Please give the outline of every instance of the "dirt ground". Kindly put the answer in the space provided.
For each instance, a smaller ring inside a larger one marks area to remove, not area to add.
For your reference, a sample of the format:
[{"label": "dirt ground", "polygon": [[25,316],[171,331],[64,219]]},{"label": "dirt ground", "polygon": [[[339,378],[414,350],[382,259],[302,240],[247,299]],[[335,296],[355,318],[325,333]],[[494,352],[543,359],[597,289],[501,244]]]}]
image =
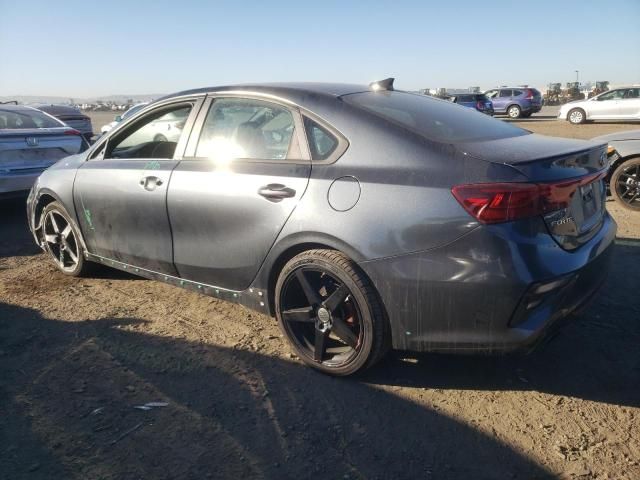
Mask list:
[{"label": "dirt ground", "polygon": [[[377,367],[353,379],[334,379],[305,368],[291,353],[273,320],[239,306],[106,269],[91,278],[77,279],[61,276],[34,245],[26,228],[23,201],[1,202],[0,245],[0,479],[202,479],[206,478],[475,479],[537,478],[640,479],[640,269],[640,214],[628,214],[609,201],[607,205],[621,225],[611,273],[601,293],[582,314],[568,322],[553,339],[529,356],[473,357],[392,354]],[[518,123],[540,133],[586,138],[616,129],[631,129],[639,126],[615,124],[573,126],[547,118],[534,118]],[[165,402],[147,410],[133,408],[149,402]]]}]

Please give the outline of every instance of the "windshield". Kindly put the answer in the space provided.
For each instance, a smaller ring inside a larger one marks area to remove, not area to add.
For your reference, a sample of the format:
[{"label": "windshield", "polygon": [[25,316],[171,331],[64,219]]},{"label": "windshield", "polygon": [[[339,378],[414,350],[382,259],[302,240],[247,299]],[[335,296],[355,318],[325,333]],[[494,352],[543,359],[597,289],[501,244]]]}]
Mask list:
[{"label": "windshield", "polygon": [[40,111],[27,109],[18,111],[14,110],[6,110],[0,109],[0,129],[18,129],[41,128],[57,128],[62,127],[65,125],[54,118]]},{"label": "windshield", "polygon": [[434,141],[450,143],[497,139],[526,135],[528,131],[522,129],[467,108],[462,108],[457,105],[425,96],[402,92],[367,92],[346,95],[342,97],[346,102]]}]

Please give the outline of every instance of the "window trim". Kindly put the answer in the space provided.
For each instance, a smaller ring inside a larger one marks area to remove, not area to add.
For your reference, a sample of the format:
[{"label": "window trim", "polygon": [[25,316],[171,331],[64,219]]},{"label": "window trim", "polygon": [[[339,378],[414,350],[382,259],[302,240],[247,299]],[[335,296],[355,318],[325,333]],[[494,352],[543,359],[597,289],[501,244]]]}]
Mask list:
[{"label": "window trim", "polygon": [[299,164],[308,165],[311,161],[311,155],[307,142],[301,115],[297,106],[279,99],[269,96],[258,95],[245,92],[221,92],[217,93],[210,93],[204,101],[197,117],[181,159],[193,161],[208,161],[209,157],[196,157],[197,147],[207,116],[211,107],[216,100],[221,100],[227,98],[242,100],[249,100],[260,101],[266,103],[271,103],[287,110],[291,113],[294,124],[294,131],[297,137],[298,143],[300,148],[301,158],[291,159],[234,158],[231,162],[238,163],[285,164]]}]

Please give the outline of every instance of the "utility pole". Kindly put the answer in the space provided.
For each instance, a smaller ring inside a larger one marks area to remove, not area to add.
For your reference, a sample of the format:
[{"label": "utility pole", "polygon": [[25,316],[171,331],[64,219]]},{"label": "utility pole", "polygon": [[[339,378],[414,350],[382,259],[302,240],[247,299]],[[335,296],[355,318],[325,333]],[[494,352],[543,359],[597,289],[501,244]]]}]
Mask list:
[{"label": "utility pole", "polygon": [[576,76],[576,82],[580,83],[579,82],[579,70],[575,70]]}]

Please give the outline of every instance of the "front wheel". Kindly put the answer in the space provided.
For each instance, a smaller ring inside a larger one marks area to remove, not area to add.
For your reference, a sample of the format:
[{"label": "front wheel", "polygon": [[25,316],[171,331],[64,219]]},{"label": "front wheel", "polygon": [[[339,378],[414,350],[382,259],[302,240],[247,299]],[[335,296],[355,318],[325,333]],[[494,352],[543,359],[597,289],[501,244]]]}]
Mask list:
[{"label": "front wheel", "polygon": [[640,158],[636,158],[625,162],[618,166],[613,173],[610,180],[610,191],[615,200],[624,208],[634,211],[640,211]]},{"label": "front wheel", "polygon": [[41,218],[42,239],[44,240],[45,251],[49,254],[59,271],[66,275],[75,276],[81,276],[87,273],[89,269],[88,263],[84,258],[82,245],[79,234],[70,219],[69,215],[59,202],[52,202],[46,206],[43,210]]},{"label": "front wheel", "polygon": [[567,117],[570,123],[574,124],[575,125],[584,123],[586,121],[586,117],[585,112],[581,109],[574,109],[569,112]]},{"label": "front wheel", "polygon": [[519,106],[517,105],[511,105],[507,110],[507,114],[510,118],[515,119],[519,118],[521,115],[521,110]]},{"label": "front wheel", "polygon": [[333,250],[311,250],[297,255],[285,265],[276,283],[275,299],[276,313],[280,326],[296,353],[306,364],[323,372],[338,376],[346,376],[373,365],[387,352],[389,341],[388,324],[376,291],[368,279],[355,263],[341,253]]}]

